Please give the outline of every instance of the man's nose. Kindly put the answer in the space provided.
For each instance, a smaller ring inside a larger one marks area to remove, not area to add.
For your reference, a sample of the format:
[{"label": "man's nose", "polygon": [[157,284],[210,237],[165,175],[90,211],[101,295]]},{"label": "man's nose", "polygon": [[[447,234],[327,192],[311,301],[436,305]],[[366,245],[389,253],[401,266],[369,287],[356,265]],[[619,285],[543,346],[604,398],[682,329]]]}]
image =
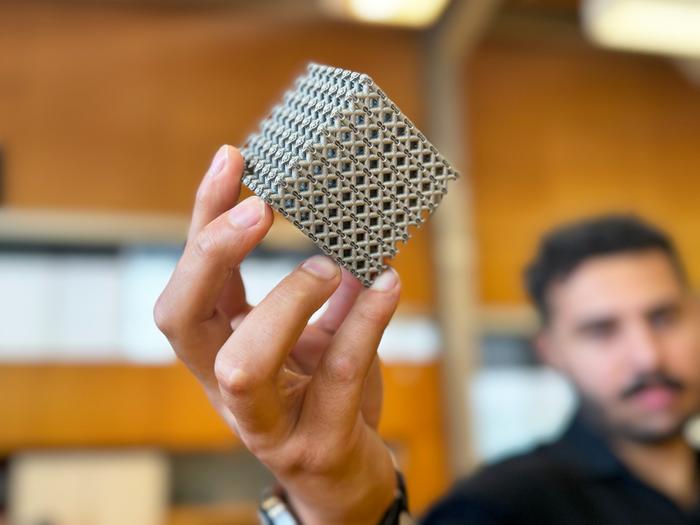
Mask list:
[{"label": "man's nose", "polygon": [[630,358],[634,363],[636,368],[639,372],[647,372],[656,370],[662,365],[662,347],[658,338],[652,329],[645,324],[641,323],[632,328],[628,334],[628,351]]}]

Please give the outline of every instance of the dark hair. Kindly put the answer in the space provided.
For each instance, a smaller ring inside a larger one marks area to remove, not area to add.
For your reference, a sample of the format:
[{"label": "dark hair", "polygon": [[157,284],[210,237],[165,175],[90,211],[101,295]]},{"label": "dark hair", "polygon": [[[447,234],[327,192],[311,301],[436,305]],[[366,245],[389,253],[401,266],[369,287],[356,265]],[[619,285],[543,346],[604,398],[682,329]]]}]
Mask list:
[{"label": "dark hair", "polygon": [[565,225],[550,232],[542,238],[535,259],[525,270],[525,286],[544,323],[548,322],[550,315],[547,294],[551,285],[566,278],[583,262],[593,257],[650,250],[660,250],[668,256],[683,283],[686,284],[686,275],[673,242],[665,232],[633,215],[605,215]]}]

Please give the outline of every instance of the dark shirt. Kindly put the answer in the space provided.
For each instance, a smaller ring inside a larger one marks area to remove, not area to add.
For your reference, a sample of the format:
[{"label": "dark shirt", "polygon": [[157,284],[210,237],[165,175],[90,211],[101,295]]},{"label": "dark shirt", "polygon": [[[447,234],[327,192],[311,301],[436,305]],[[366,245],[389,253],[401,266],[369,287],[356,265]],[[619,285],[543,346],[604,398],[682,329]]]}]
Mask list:
[{"label": "dark shirt", "polygon": [[430,510],[422,522],[423,525],[542,525],[555,524],[578,525],[604,524],[619,525],[700,525],[700,503],[692,510],[683,509],[666,496],[643,482],[632,474],[613,453],[604,440],[577,415],[561,438],[552,443],[538,447],[532,452],[506,460],[483,469],[474,476],[457,483],[449,495]]}]

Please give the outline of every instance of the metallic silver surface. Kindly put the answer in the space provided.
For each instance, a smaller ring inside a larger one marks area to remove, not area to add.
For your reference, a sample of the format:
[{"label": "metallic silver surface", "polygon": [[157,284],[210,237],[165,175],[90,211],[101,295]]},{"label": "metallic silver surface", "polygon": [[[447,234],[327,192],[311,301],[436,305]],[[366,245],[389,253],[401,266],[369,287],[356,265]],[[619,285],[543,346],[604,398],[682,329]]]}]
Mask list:
[{"label": "metallic silver surface", "polygon": [[306,71],[261,124],[258,132],[250,136],[242,150],[245,159],[244,184],[297,226],[326,253],[351,272],[366,286],[370,285],[398,252],[398,243],[405,243],[410,237],[409,226],[420,226],[436,208],[447,191],[447,183],[459,176],[457,172],[415,126],[367,75],[311,63]]}]

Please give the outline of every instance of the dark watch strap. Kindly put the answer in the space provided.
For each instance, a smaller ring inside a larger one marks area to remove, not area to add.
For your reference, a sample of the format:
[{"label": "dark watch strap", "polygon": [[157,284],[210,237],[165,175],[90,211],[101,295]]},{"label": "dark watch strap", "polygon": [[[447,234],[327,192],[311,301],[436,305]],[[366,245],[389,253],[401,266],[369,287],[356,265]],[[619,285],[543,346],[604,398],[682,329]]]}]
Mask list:
[{"label": "dark watch strap", "polygon": [[404,477],[397,469],[396,473],[397,477],[397,487],[396,498],[393,504],[386,512],[380,521],[378,525],[403,525],[407,523],[406,518],[409,518],[408,503],[408,497]]}]

